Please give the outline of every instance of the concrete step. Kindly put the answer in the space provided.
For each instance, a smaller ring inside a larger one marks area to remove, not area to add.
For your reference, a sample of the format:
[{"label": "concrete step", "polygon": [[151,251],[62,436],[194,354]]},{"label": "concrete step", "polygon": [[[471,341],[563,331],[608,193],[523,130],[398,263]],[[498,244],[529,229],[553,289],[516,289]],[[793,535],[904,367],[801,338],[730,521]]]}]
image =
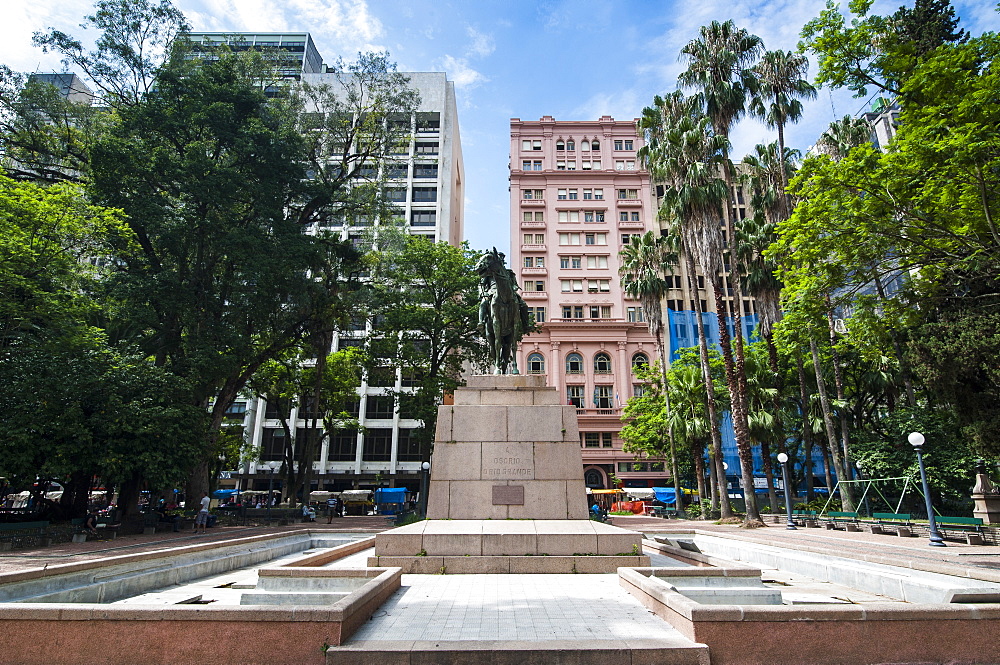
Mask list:
[{"label": "concrete step", "polygon": [[709,665],[708,646],[677,638],[673,639],[503,641],[368,641],[329,647],[326,653],[326,665],[370,665],[374,663],[407,663],[411,665],[464,665],[472,662],[482,665],[603,665],[610,664]]}]

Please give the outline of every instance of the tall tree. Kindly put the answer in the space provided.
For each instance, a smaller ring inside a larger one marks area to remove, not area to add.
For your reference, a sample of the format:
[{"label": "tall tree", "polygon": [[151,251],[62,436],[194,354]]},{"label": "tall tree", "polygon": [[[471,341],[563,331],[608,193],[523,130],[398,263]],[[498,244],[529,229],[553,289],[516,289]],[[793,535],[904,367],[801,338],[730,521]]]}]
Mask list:
[{"label": "tall tree", "polygon": [[[717,283],[722,261],[722,238],[717,225],[726,196],[726,182],[719,176],[727,140],[713,132],[710,118],[704,115],[701,96],[687,97],[679,90],[663,98],[655,97],[653,106],[643,111],[643,121],[647,148],[640,155],[655,178],[666,184],[661,211],[668,224],[668,234],[679,236],[681,253],[688,265],[688,274],[692,293],[697,293],[697,268],[708,279]],[[721,443],[714,392],[707,391],[709,419],[713,426],[713,469],[720,479],[726,477],[722,466]],[[700,299],[695,297],[699,344],[703,378],[706,386],[712,385],[708,349]],[[721,509],[724,518],[733,516],[727,498],[723,497]],[[720,312],[723,330],[726,316]]]},{"label": "tall tree", "polygon": [[[669,363],[665,346],[662,301],[667,292],[665,274],[678,260],[676,249],[670,246],[670,239],[677,236],[657,236],[651,231],[621,248],[621,265],[619,271],[625,292],[640,300],[651,333],[656,341],[659,365],[663,374],[663,385],[666,385],[666,373]],[[673,430],[668,426],[666,433],[669,441],[671,472],[674,478],[676,509],[681,510],[681,492]],[[670,410],[667,398],[664,403],[664,409]],[[666,391],[663,395],[668,398]]]},{"label": "tall tree", "polygon": [[[731,127],[746,111],[748,101],[757,89],[758,81],[752,67],[764,48],[760,38],[737,26],[732,20],[722,23],[715,21],[701,28],[699,38],[691,41],[682,50],[688,68],[678,76],[683,86],[698,90],[704,101],[706,114],[716,135],[724,139],[719,164],[725,186],[719,204],[722,219],[730,217],[734,175],[728,155],[729,147],[728,138]],[[712,283],[720,326],[720,343],[730,391],[734,429],[741,461],[741,472],[747,509],[747,524],[761,523],[755,495],[749,488],[753,488],[753,460],[747,417],[745,361],[743,350],[740,274],[739,265],[733,262],[728,278],[734,289],[736,305],[733,309],[734,328],[737,334],[734,346],[729,337],[720,275],[717,268],[705,274]],[[704,230],[721,237],[721,227],[717,224]]]},{"label": "tall tree", "polygon": [[428,459],[433,441],[438,407],[442,395],[463,384],[460,377],[464,361],[484,361],[486,353],[475,331],[478,324],[478,277],[474,269],[480,255],[466,244],[456,248],[443,242],[435,243],[422,236],[404,237],[401,247],[378,252],[372,282],[371,314],[374,320],[372,344],[383,351],[372,354],[384,358],[380,363],[402,373],[402,387],[397,395],[401,407],[410,417],[421,421],[423,426],[412,434],[420,448],[421,459]]},{"label": "tall tree", "polygon": [[[812,99],[816,97],[816,88],[804,78],[808,70],[808,60],[804,56],[785,51],[766,51],[754,68],[757,84],[756,91],[750,103],[750,109],[753,114],[763,119],[766,125],[777,129],[777,149],[774,154],[779,162],[783,161],[786,147],[784,133],[785,126],[800,119],[802,114],[801,99]],[[781,167],[778,171],[779,181],[779,191],[782,196],[787,185],[785,169]]]}]

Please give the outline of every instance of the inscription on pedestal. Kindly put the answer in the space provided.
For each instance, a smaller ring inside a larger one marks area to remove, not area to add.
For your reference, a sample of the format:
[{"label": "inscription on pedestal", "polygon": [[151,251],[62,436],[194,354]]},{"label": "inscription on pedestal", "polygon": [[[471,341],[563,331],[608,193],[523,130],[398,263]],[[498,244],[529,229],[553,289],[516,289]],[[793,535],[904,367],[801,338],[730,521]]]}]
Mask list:
[{"label": "inscription on pedestal", "polygon": [[492,505],[524,505],[524,486],[516,485],[512,486],[492,486]]},{"label": "inscription on pedestal", "polygon": [[481,477],[485,480],[534,480],[534,449],[533,444],[520,442],[518,443],[504,443],[496,445],[483,445],[482,456]]}]

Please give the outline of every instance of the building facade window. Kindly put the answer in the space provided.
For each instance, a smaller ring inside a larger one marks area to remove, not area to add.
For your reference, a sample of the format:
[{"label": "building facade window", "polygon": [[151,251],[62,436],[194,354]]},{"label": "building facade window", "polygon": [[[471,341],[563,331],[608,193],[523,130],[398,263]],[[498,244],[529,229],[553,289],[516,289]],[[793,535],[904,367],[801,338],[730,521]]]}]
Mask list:
[{"label": "building facade window", "polygon": [[567,374],[583,374],[584,371],[583,366],[583,357],[578,353],[573,352],[567,355],[566,362],[566,370]]},{"label": "building facade window", "polygon": [[541,323],[545,322],[546,318],[546,308],[542,306],[537,307],[528,307],[528,312],[532,319],[536,323]]},{"label": "building facade window", "polygon": [[595,386],[594,397],[595,407],[599,409],[614,409],[612,389],[613,390],[612,386],[605,385]]},{"label": "building facade window", "polygon": [[331,438],[328,451],[328,461],[348,461],[352,462],[356,459],[357,443],[357,434],[354,432],[343,432],[335,435]]},{"label": "building facade window", "polygon": [[587,267],[591,269],[608,269],[608,256],[599,256],[591,255],[587,257]]},{"label": "building facade window", "polygon": [[598,279],[596,280],[592,279],[588,281],[587,290],[591,293],[605,293],[610,292],[610,280],[604,279]]},{"label": "building facade window", "polygon": [[412,227],[429,227],[436,226],[436,211],[431,210],[429,211],[412,211],[410,225]]},{"label": "building facade window", "polygon": [[392,434],[392,429],[382,428],[369,428],[365,431],[363,443],[363,461],[391,461]]},{"label": "building facade window", "polygon": [[641,352],[633,355],[632,360],[632,365],[633,369],[643,369],[648,368],[649,364],[649,360],[647,355]]},{"label": "building facade window", "polygon": [[627,322],[638,322],[640,323],[645,321],[643,307],[627,307]]},{"label": "building facade window", "polygon": [[583,386],[567,386],[567,404],[575,406],[578,409],[584,409]]},{"label": "building facade window", "polygon": [[392,419],[394,415],[395,401],[392,395],[373,396],[368,396],[366,404],[366,419]]},{"label": "building facade window", "polygon": [[438,175],[438,164],[414,164],[413,175],[414,178],[427,179],[436,179]]},{"label": "building facade window", "polygon": [[413,189],[412,198],[413,202],[437,202],[437,187],[414,187]]},{"label": "building facade window", "polygon": [[545,361],[543,356],[539,353],[532,353],[527,357],[528,373],[531,374],[545,374]]},{"label": "building facade window", "polygon": [[596,374],[611,374],[612,372],[611,357],[607,354],[602,352],[597,354],[594,358],[594,370]]}]

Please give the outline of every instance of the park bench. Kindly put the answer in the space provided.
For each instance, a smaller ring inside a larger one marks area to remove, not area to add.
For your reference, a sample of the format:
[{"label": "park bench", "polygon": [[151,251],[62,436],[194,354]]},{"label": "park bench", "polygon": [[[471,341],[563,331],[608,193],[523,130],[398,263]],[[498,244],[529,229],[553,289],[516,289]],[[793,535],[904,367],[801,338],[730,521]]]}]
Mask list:
[{"label": "park bench", "polygon": [[34,546],[47,546],[51,543],[47,533],[49,521],[35,521],[30,522],[0,523],[0,550],[8,550],[18,548]]},{"label": "park bench", "polygon": [[910,514],[885,513],[876,512],[872,514],[873,521],[871,524],[871,533],[876,534],[884,534],[892,532],[901,537],[908,537],[912,536],[912,518]]},{"label": "park bench", "polygon": [[967,543],[971,545],[983,545],[987,543],[985,539],[986,533],[983,524],[983,519],[975,517],[958,517],[940,516],[935,519],[937,527],[944,537],[948,537],[947,532],[952,531],[960,531],[964,536]]},{"label": "park bench", "polygon": [[832,511],[827,513],[826,518],[826,529],[839,529],[838,525],[843,524],[846,531],[851,532],[857,532],[861,531],[857,512],[846,512]]},{"label": "park bench", "polygon": [[813,528],[818,528],[817,515],[817,511],[813,510],[793,510],[793,523],[802,526]]}]

